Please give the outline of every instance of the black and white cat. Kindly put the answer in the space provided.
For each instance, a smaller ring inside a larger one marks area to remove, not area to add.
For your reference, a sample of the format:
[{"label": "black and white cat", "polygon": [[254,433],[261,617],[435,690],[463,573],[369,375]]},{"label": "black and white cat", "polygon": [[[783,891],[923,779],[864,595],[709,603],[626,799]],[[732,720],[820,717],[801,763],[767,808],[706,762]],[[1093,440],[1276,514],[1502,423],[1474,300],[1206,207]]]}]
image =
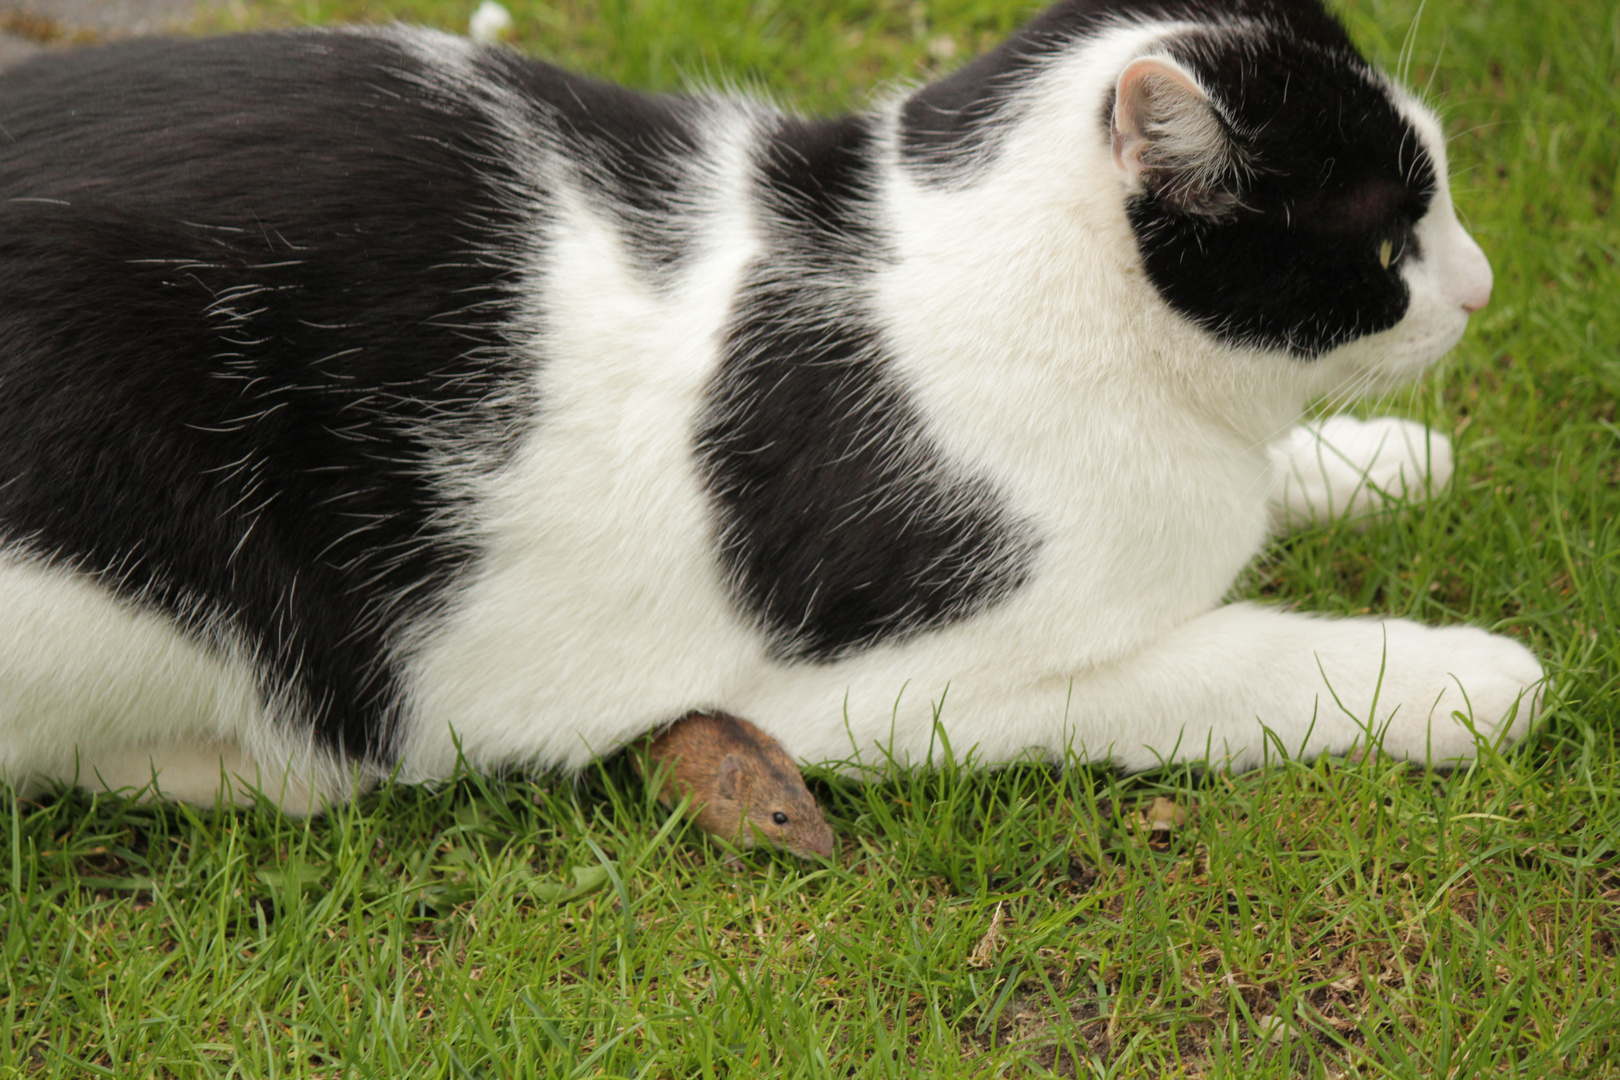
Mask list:
[{"label": "black and white cat", "polygon": [[1221,599],[1274,526],[1378,507],[1387,493],[1444,483],[1451,466],[1445,438],[1399,419],[1297,427],[1308,401],[1407,381],[1452,346],[1491,290],[1490,266],[1452,212],[1442,131],[1426,108],[1364,62],[1318,0],[1065,0],[976,63],[862,115],[812,121],[729,97],[645,97],[446,35],[395,27],[134,43],[51,56],[0,74],[0,769],[19,787],[54,778],[211,801],[225,779],[304,813],[395,771],[409,781],[444,776],[457,762],[575,767],[695,708],[746,715],[801,759],[936,753],[935,711],[954,747],[990,762],[1070,750],[1132,768],[1190,756],[1246,768],[1268,749],[1344,751],[1375,734],[1394,755],[1442,761],[1527,729],[1542,669],[1509,638],[1388,618],[1332,619]]}]

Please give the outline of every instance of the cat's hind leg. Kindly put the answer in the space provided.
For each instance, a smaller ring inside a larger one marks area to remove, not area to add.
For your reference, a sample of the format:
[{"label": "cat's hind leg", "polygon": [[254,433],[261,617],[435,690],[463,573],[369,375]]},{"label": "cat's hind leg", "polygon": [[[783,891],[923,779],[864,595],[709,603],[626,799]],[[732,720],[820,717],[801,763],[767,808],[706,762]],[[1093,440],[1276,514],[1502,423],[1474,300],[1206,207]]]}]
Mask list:
[{"label": "cat's hind leg", "polygon": [[25,793],[53,781],[109,790],[155,794],[211,807],[220,795],[236,803],[252,802],[256,791],[296,816],[315,812],[353,792],[353,783],[325,751],[288,736],[289,725],[278,723],[264,701],[253,668],[231,650],[202,643],[165,617],[122,601],[88,575],[0,551],[0,779]]},{"label": "cat's hind leg", "polygon": [[1273,528],[1276,533],[1342,518],[1359,518],[1378,512],[1391,502],[1427,498],[1445,487],[1454,468],[1449,438],[1414,421],[1385,417],[1363,420],[1347,415],[1335,415],[1294,428],[1272,448],[1274,478],[1269,501]]},{"label": "cat's hind leg", "polygon": [[150,799],[176,800],[209,808],[219,803],[247,806],[264,800],[275,804],[291,817],[302,817],[324,810],[333,800],[327,785],[313,782],[308,770],[285,767],[275,771],[264,767],[235,744],[202,741],[171,744],[81,756],[76,763],[76,781],[79,786]]}]

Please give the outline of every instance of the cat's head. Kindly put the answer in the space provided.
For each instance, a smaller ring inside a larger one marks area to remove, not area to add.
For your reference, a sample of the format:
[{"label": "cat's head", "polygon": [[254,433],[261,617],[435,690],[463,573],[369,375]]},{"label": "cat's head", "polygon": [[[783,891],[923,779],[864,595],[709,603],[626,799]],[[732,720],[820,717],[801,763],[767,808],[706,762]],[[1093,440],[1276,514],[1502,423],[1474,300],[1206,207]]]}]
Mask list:
[{"label": "cat's head", "polygon": [[1144,269],[1167,303],[1223,340],[1317,358],[1346,346],[1378,354],[1381,382],[1408,377],[1450,348],[1491,293],[1491,269],[1481,249],[1457,221],[1448,193],[1444,141],[1432,115],[1346,48],[1331,50],[1277,32],[1242,28],[1176,34],[1132,61],[1119,73],[1106,115],[1113,155]]},{"label": "cat's head", "polygon": [[[921,169],[950,184],[967,178],[940,169],[945,149],[973,148],[980,163],[994,160],[996,124],[1048,123],[1050,94],[1067,94],[1075,134],[1101,143],[1105,160],[1091,159],[1092,174],[1113,168],[1102,187],[1128,223],[1145,277],[1170,308],[1224,344],[1285,355],[1332,374],[1324,389],[1352,380],[1374,389],[1410,378],[1456,343],[1471,312],[1487,303],[1491,288],[1490,263],[1456,218],[1449,197],[1443,134],[1432,113],[1367,63],[1318,0],[1071,0],[1048,11],[995,54],[915,96],[906,108],[903,149]],[[1090,95],[1084,116],[1071,103]]]}]

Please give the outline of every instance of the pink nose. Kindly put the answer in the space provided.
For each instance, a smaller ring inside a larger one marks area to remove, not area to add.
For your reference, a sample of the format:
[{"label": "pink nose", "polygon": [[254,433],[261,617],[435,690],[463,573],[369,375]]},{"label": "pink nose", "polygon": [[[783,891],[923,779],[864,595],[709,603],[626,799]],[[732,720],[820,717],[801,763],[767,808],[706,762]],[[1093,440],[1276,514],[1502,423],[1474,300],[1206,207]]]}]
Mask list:
[{"label": "pink nose", "polygon": [[1489,262],[1483,251],[1472,238],[1463,233],[1461,250],[1457,252],[1456,261],[1451,264],[1456,291],[1453,295],[1466,313],[1471,315],[1487,305],[1492,294],[1493,276]]}]

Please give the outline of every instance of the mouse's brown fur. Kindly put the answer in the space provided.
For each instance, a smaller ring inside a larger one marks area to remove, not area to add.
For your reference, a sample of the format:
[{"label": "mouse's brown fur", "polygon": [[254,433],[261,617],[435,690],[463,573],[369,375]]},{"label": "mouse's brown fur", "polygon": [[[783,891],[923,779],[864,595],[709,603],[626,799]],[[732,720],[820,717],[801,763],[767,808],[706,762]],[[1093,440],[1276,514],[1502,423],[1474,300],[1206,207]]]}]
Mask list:
[{"label": "mouse's brown fur", "polygon": [[760,839],[802,858],[833,857],[833,835],[794,762],[774,740],[746,721],[721,713],[689,715],[649,741],[645,748],[649,768],[669,763],[658,799],[671,808],[691,794],[689,812],[702,829],[742,848],[753,847]]}]

